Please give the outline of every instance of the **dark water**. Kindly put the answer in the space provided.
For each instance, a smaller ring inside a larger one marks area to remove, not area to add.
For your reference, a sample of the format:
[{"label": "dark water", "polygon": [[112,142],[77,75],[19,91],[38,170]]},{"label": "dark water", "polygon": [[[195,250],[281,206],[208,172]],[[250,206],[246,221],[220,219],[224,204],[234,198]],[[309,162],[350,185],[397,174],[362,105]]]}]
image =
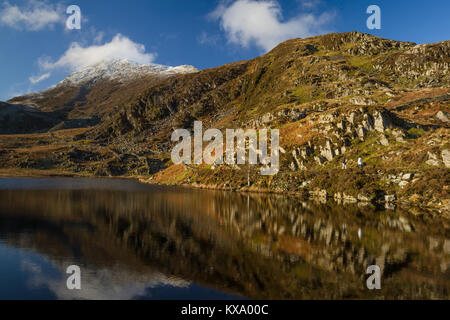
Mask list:
[{"label": "dark water", "polygon": [[[380,210],[370,207],[303,202],[297,199],[271,195],[247,195],[219,192],[155,187],[128,180],[94,179],[0,179],[0,299],[310,299],[433,299],[450,297],[450,227],[448,221],[418,211]],[[382,290],[371,291],[366,288],[366,267],[376,264],[382,269]],[[82,290],[68,290],[66,268],[77,264],[81,269]]]}]

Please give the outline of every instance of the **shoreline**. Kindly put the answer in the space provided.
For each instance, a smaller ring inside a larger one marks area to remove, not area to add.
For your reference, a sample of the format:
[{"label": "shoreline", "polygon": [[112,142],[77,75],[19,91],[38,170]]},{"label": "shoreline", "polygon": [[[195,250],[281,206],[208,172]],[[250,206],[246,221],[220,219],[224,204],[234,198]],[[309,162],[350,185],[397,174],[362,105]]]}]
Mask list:
[{"label": "shoreline", "polygon": [[[304,193],[296,192],[290,192],[259,188],[245,187],[240,189],[229,187],[220,187],[216,185],[194,184],[172,184],[174,185],[159,183],[155,183],[147,179],[139,178],[139,182],[141,183],[159,186],[175,186],[197,190],[209,190],[229,192],[234,192],[242,194],[262,194],[285,195],[289,197],[299,197],[303,200],[326,202],[331,201],[338,205],[342,205],[355,204],[365,206],[373,206],[378,207],[383,206],[385,210],[407,209],[416,209],[421,210],[427,213],[436,214],[450,220],[450,211],[444,207],[437,208],[435,207],[424,207],[416,205],[408,200],[398,199],[395,201],[390,202],[380,201],[364,201],[357,199],[351,200],[343,198],[339,199],[327,195],[326,197],[320,196],[320,192],[304,190]],[[418,215],[416,212],[411,214]]]},{"label": "shoreline", "polygon": [[[78,173],[59,171],[50,171],[30,169],[0,169],[0,179],[13,178],[21,179],[32,178],[65,178],[106,179],[128,179],[137,181],[140,183],[157,186],[178,187],[196,190],[208,190],[230,192],[235,192],[243,194],[262,194],[285,195],[289,197],[294,197],[312,201],[326,202],[331,201],[338,205],[357,204],[363,206],[370,206],[383,207],[387,210],[406,209],[419,210],[446,218],[450,220],[450,213],[447,207],[436,207],[420,206],[415,204],[408,200],[400,199],[391,202],[379,201],[364,201],[353,197],[349,199],[343,198],[338,199],[330,195],[324,190],[303,190],[303,192],[288,192],[280,190],[279,191],[266,188],[249,187],[237,188],[214,185],[198,184],[168,184],[155,182],[147,177],[141,176],[95,176]],[[416,212],[411,214],[417,215]]]}]

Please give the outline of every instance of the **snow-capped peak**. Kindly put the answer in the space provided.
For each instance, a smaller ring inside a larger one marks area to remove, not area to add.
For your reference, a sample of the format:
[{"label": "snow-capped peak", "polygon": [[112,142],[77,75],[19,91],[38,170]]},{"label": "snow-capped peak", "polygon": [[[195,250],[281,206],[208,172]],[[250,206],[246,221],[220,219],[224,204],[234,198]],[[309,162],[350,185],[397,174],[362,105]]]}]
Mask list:
[{"label": "snow-capped peak", "polygon": [[165,76],[179,74],[193,73],[198,71],[195,67],[186,65],[173,67],[155,64],[141,64],[125,59],[116,59],[112,60],[104,60],[93,65],[88,66],[81,70],[73,73],[57,85],[75,85],[88,82],[93,83],[104,80],[116,80],[124,82],[138,78],[147,75],[158,75]]}]

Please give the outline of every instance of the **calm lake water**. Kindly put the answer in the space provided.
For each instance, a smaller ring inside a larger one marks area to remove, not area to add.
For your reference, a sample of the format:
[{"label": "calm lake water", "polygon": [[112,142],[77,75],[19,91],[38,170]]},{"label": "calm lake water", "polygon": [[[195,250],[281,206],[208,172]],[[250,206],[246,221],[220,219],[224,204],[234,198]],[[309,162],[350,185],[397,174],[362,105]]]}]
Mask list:
[{"label": "calm lake water", "polygon": [[[157,187],[119,179],[15,179],[0,179],[0,299],[331,299],[422,299],[450,299],[450,226],[448,221],[415,210],[405,211],[309,202],[273,195],[244,194]],[[382,269],[382,290],[371,291],[366,288],[366,267],[376,264]],[[77,264],[81,269],[81,290],[68,290],[66,268]]]}]

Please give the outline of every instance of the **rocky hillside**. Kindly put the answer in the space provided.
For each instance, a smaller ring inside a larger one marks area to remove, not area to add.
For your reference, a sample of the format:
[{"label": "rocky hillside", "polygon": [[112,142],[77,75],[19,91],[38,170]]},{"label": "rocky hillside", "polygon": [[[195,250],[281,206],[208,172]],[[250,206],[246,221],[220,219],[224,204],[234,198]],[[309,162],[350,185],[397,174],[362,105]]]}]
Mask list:
[{"label": "rocky hillside", "polygon": [[56,125],[57,121],[53,115],[49,113],[45,113],[35,108],[23,105],[0,102],[0,134],[23,133],[29,133],[38,131],[44,132]]},{"label": "rocky hillside", "polygon": [[[436,209],[437,213],[448,214],[450,201],[448,190],[450,161],[449,128],[450,41],[421,45],[384,39],[356,32],[285,41],[262,57],[195,73],[136,82],[126,87],[134,93],[102,87],[96,94],[96,99],[76,110],[108,110],[101,123],[90,129],[69,132],[63,131],[32,138],[40,141],[40,147],[20,153],[16,149],[24,137],[0,139],[4,149],[0,161],[5,167],[98,175],[135,175],[157,183],[184,184],[235,190],[265,190],[297,193],[354,202],[382,202],[389,206],[396,202],[405,202]],[[173,144],[169,138],[174,128],[191,128],[195,120],[202,120],[205,128],[278,128],[281,132],[281,172],[273,177],[261,177],[257,168],[218,166],[183,167],[171,165],[170,154]],[[361,156],[367,166],[362,170],[356,169],[356,161]],[[118,102],[117,108],[103,108],[103,104],[111,106],[111,98]],[[344,156],[348,161],[348,170],[340,169]]]},{"label": "rocky hillside", "polygon": [[112,112],[128,101],[133,99],[135,95],[143,91],[157,81],[176,75],[198,72],[193,66],[184,66],[172,67],[153,64],[141,65],[123,58],[122,60],[105,60],[73,73],[55,86],[43,91],[14,98],[8,102],[16,104],[18,103],[32,106],[44,112],[51,112],[57,114],[61,120],[67,120],[81,118],[101,117]]}]

